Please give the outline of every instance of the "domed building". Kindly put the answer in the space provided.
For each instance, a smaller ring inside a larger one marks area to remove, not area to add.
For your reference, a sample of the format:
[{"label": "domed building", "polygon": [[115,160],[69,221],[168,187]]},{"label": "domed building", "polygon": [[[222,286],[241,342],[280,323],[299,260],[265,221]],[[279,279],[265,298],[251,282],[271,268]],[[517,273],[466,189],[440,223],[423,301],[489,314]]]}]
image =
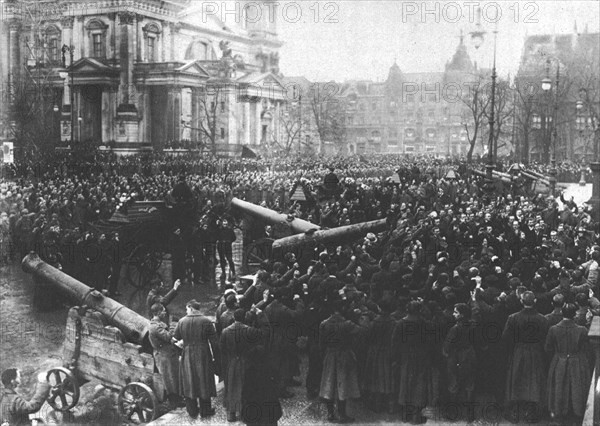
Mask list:
[{"label": "domed building", "polygon": [[[279,51],[282,45],[277,35],[277,3],[270,0],[259,3],[247,1],[236,2],[235,12],[217,10],[225,4],[198,2],[187,0],[116,0],[92,2],[61,0],[52,3],[9,1],[2,2],[2,18],[0,22],[0,76],[3,89],[3,100],[12,100],[19,85],[29,84],[33,87],[44,87],[53,96],[45,96],[49,114],[54,113],[56,124],[48,136],[49,142],[91,141],[101,145],[109,145],[119,152],[133,152],[143,149],[160,149],[183,141],[225,152],[239,151],[242,145],[257,146],[264,140],[264,126],[273,128],[267,134],[276,136],[278,125],[274,122],[278,114],[264,114],[279,109],[285,98],[279,70]],[[4,124],[13,123],[9,102],[2,102]]]}]

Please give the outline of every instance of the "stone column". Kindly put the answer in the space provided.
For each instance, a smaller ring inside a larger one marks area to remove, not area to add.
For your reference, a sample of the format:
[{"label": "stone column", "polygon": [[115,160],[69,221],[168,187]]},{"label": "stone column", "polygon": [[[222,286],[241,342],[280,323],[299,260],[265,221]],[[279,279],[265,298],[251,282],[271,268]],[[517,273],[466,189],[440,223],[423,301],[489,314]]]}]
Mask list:
[{"label": "stone column", "polygon": [[20,27],[19,23],[15,22],[11,22],[9,25],[10,42],[9,51],[9,59],[10,73],[13,75],[18,75],[19,71],[20,44],[20,40],[19,33]]},{"label": "stone column", "polygon": [[243,107],[244,111],[244,123],[243,121],[244,131],[243,144],[245,145],[249,145],[251,144],[250,137],[250,117],[251,113],[250,106],[250,102],[246,100],[245,99]]},{"label": "stone column", "polygon": [[143,45],[142,40],[140,40],[141,31],[140,27],[143,19],[143,16],[136,14],[134,20],[134,30],[135,34],[134,45],[135,57],[135,61],[141,61],[142,57],[142,51]]},{"label": "stone column", "polygon": [[256,124],[255,123],[256,131],[254,137],[255,135],[255,140],[254,145],[259,146],[261,142],[262,130],[262,119],[261,121],[262,105],[259,99],[259,101],[254,105],[256,106],[255,115],[254,119]]},{"label": "stone column", "polygon": [[89,50],[90,46],[90,42],[85,33],[84,20],[84,16],[78,16],[75,22],[73,31],[77,36],[77,40],[73,42],[76,47],[74,57],[74,62],[81,58],[90,56]]},{"label": "stone column", "polygon": [[190,125],[192,128],[190,134],[190,139],[194,142],[198,142],[199,115],[198,94],[198,88],[191,88],[191,121]]},{"label": "stone column", "polygon": [[113,23],[114,21],[114,35],[115,55],[115,59],[116,63],[120,63],[121,53],[121,43],[120,18],[119,14],[115,13]]},{"label": "stone column", "polygon": [[161,39],[160,60],[163,62],[167,61],[166,60],[166,41],[167,35],[169,32],[168,28],[169,28],[167,23],[162,21],[162,25],[163,31],[162,30],[160,41]]},{"label": "stone column", "polygon": [[177,86],[174,94],[174,107],[173,122],[173,126],[174,140],[181,140],[182,138],[181,120],[182,110],[182,87]]},{"label": "stone column", "polygon": [[136,94],[133,79],[133,66],[135,47],[135,27],[136,15],[129,12],[124,12],[119,14],[120,31],[123,41],[120,64],[121,66],[121,82],[122,98],[116,112],[118,129],[116,142],[139,142],[139,127],[138,112],[135,102]]}]

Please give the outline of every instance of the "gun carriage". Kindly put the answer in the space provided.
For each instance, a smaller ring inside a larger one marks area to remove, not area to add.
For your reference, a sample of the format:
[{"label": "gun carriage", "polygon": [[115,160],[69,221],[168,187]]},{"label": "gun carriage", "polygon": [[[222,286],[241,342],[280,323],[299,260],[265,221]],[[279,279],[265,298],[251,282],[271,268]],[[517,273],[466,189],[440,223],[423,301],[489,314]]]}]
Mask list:
[{"label": "gun carriage", "polygon": [[159,405],[164,399],[164,383],[162,377],[157,371],[148,336],[150,321],[135,312],[44,262],[34,252],[23,258],[22,267],[24,271],[33,275],[36,280],[52,287],[78,305],[70,309],[67,319],[63,349],[64,366],[51,369],[47,377],[52,387],[50,395],[47,401],[53,409],[65,412],[76,406],[80,397],[80,386],[90,381],[97,381],[106,387],[119,392],[118,399],[118,410],[123,419],[130,423],[148,423],[159,416]]}]

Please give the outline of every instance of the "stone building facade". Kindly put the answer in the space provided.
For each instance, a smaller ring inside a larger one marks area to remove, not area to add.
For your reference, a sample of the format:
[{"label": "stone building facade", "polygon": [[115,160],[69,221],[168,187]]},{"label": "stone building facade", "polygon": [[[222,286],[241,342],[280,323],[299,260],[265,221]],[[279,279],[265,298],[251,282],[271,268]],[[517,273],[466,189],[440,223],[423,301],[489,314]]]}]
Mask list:
[{"label": "stone building facade", "polygon": [[[569,160],[587,160],[594,152],[594,147],[600,143],[598,136],[598,122],[600,110],[600,33],[590,33],[586,30],[579,32],[575,23],[572,34],[541,34],[528,36],[525,40],[515,84],[518,91],[516,144],[518,156],[523,163],[531,160],[548,162],[553,153],[558,161]],[[545,77],[549,79],[552,87],[547,93],[542,90],[542,81]],[[554,114],[556,118],[556,148],[552,139]],[[558,97],[555,89],[558,69]]]},{"label": "stone building facade", "polygon": [[381,82],[365,81],[351,81],[340,85],[338,95],[346,110],[346,126],[348,138],[348,150],[349,154],[374,153],[387,153],[413,155],[452,156],[464,156],[469,149],[469,145],[464,124],[468,115],[465,110],[466,106],[459,98],[470,83],[477,80],[479,71],[469,57],[462,37],[453,58],[447,63],[443,72],[414,73],[403,73],[396,61],[392,66],[385,81]]},{"label": "stone building facade", "polygon": [[[0,34],[0,75],[5,99],[10,99],[10,92],[16,81],[28,75],[33,81],[43,75],[43,83],[56,90],[60,124],[52,139],[66,141],[89,140],[126,151],[148,148],[160,149],[175,142],[189,141],[226,152],[242,145],[257,146],[269,135],[277,136],[277,116],[285,97],[279,70],[279,50],[282,45],[277,36],[277,3],[269,0],[259,4],[272,9],[257,19],[255,10],[250,20],[246,7],[257,7],[255,2],[236,2],[238,16],[229,23],[221,20],[218,13],[208,13],[202,2],[187,0],[102,0],[91,2],[59,0],[53,4],[12,1],[3,1]],[[4,104],[3,116],[8,118],[10,105]]]}]

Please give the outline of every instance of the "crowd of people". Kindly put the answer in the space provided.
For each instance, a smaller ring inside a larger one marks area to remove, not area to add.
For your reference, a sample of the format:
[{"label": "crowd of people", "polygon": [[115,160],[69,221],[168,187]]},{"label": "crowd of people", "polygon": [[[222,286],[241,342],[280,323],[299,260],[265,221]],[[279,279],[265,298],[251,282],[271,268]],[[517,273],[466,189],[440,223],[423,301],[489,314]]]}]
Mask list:
[{"label": "crowd of people", "polygon": [[[163,200],[171,197],[173,187],[182,179],[199,203],[198,227],[219,201],[234,195],[329,228],[386,218],[389,230],[354,241],[305,247],[262,263],[254,281],[241,290],[227,286],[214,325],[202,315],[197,301],[187,303],[187,315],[170,330],[161,300],[149,306],[155,330],[155,353],[170,349],[159,366],[175,402],[182,395],[191,417],[213,415],[214,374],[225,382],[225,408],[231,421],[240,417],[249,424],[276,424],[282,412],[277,399],[290,397],[303,378],[307,396],[324,400],[329,422],[352,422],[347,403],[358,398],[373,411],[389,410],[405,421],[424,422],[423,408],[436,406],[445,417],[456,416],[456,406],[467,421],[485,415],[479,395],[486,395],[510,421],[552,419],[559,423],[582,418],[595,360],[586,336],[593,317],[600,314],[598,267],[600,259],[599,230],[588,209],[560,196],[561,200],[508,186],[490,194],[476,179],[468,179],[464,164],[386,157],[284,161],[263,164],[256,160],[218,161],[152,156],[151,165],[134,159],[96,158],[81,170],[38,167],[43,178],[25,177],[2,186],[0,227],[3,258],[23,254],[46,239],[102,238],[88,224],[110,217],[130,200]],[[307,377],[299,377],[302,352],[307,354]],[[302,187],[307,200],[293,200],[293,188]],[[219,214],[220,221],[238,221],[236,215]],[[183,361],[179,361],[177,345],[183,346]],[[450,168],[458,172],[458,178],[447,177]],[[266,235],[262,227],[251,239]],[[223,251],[222,268],[229,256]],[[213,235],[209,247],[218,246]]]}]

